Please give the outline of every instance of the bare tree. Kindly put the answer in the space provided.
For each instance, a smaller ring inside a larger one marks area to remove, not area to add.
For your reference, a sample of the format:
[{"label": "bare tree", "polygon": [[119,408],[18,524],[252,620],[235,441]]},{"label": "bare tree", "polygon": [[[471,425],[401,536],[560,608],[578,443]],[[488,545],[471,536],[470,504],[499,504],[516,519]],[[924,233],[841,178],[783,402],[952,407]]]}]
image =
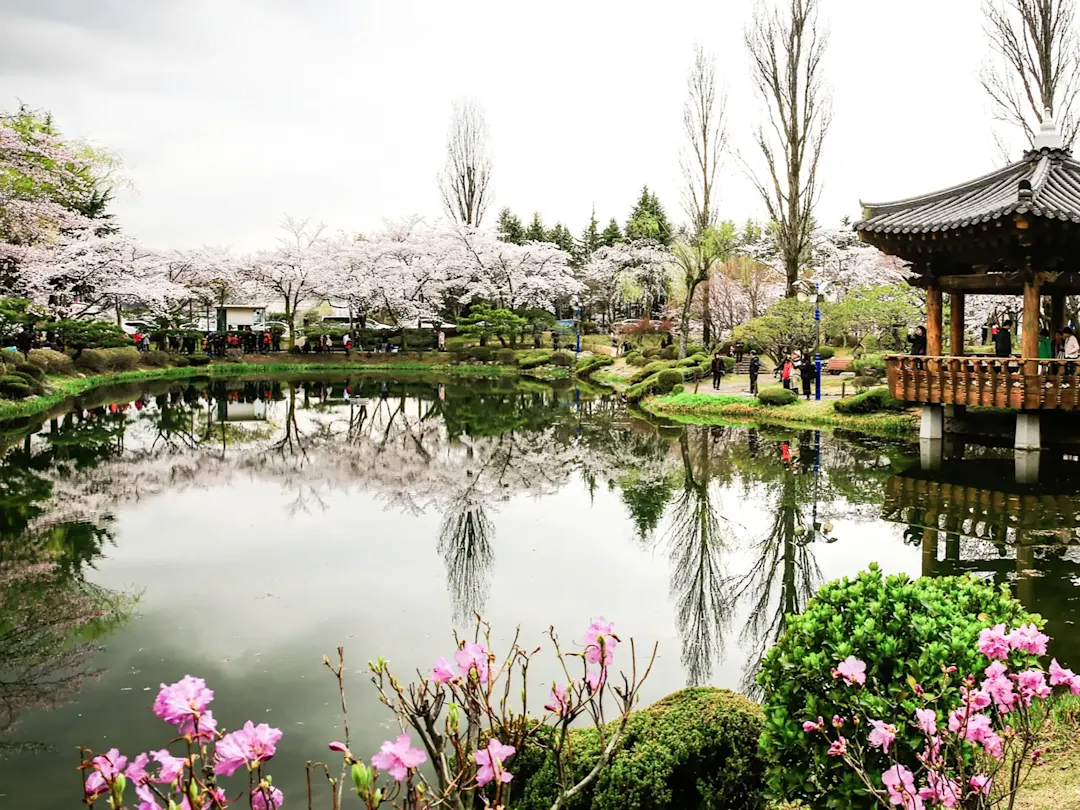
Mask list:
[{"label": "bare tree", "polygon": [[721,156],[727,145],[726,118],[727,97],[717,90],[715,59],[699,43],[695,48],[693,64],[687,76],[687,95],[683,112],[683,125],[687,143],[681,157],[681,165],[685,183],[684,192],[684,206],[695,236],[699,236],[705,229],[716,224],[717,215],[713,203],[714,193]]},{"label": "bare tree", "polygon": [[490,202],[490,185],[492,173],[492,164],[487,123],[482,109],[475,100],[465,99],[454,102],[452,117],[447,139],[447,161],[439,180],[442,198],[447,214],[454,222],[469,226],[479,226]]},{"label": "bare tree", "polygon": [[818,0],[777,0],[788,5],[783,15],[777,7],[768,7],[760,0],[744,36],[751,61],[751,76],[767,112],[767,122],[756,130],[755,141],[765,159],[767,176],[751,170],[750,175],[777,229],[776,242],[786,277],[786,296],[794,297],[802,259],[807,255],[814,224],[812,213],[820,192],[818,172],[823,142],[831,120],[831,99],[823,80],[823,60],[829,33],[818,28]]},{"label": "bare tree", "polygon": [[992,100],[995,118],[1022,130],[1031,144],[1046,109],[1055,117],[1066,146],[1071,146],[1080,128],[1075,112],[1075,103],[1080,87],[1080,47],[1074,26],[1076,6],[1075,0],[984,0],[985,31],[993,54],[979,75],[982,85]]}]

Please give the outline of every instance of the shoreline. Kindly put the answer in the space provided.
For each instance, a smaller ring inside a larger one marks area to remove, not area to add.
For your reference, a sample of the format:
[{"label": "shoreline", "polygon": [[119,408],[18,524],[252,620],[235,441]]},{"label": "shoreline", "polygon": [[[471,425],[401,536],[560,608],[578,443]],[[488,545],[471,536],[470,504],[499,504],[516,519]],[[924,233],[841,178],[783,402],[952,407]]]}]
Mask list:
[{"label": "shoreline", "polygon": [[295,374],[345,372],[364,374],[396,373],[470,378],[529,376],[514,367],[495,365],[459,365],[426,363],[415,361],[405,361],[398,363],[368,363],[353,361],[328,361],[315,363],[266,362],[262,363],[213,363],[203,366],[176,366],[164,368],[147,368],[129,371],[72,377],[50,376],[45,381],[50,390],[46,393],[21,400],[0,400],[0,421],[33,417],[92,390],[110,385],[134,382],[151,382],[164,379],[184,379],[198,377],[217,377],[248,376],[254,374]]}]

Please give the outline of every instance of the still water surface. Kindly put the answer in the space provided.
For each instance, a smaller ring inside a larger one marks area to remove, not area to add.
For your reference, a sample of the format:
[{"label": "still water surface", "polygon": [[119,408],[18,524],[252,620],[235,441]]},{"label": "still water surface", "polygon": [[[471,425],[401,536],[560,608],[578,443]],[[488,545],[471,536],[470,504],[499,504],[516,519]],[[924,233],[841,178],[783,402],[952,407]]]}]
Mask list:
[{"label": "still water surface", "polygon": [[[1077,543],[1080,477],[1066,460],[1048,468],[1053,486],[1022,487],[1012,482],[1009,454],[975,446],[933,473],[920,471],[917,446],[803,431],[655,424],[628,412],[617,399],[583,389],[501,381],[452,384],[325,378],[165,383],[97,391],[48,421],[5,424],[0,437],[0,807],[67,808],[79,802],[76,745],[136,752],[164,746],[166,727],[148,711],[159,684],[189,673],[205,677],[216,692],[215,715],[224,727],[265,721],[285,731],[273,770],[276,784],[300,804],[304,760],[324,758],[326,741],[342,736],[335,684],[320,662],[340,644],[346,647],[354,751],[373,752],[394,730],[363,675],[365,661],[382,654],[402,676],[452,652],[451,635],[480,611],[505,641],[519,625],[524,639],[540,644],[550,623],[570,639],[601,614],[643,646],[659,643],[659,660],[642,694],[648,702],[690,683],[750,690],[759,659],[783,629],[784,614],[799,611],[821,583],[879,563],[886,572],[939,574],[971,571],[1012,583],[1026,603],[1049,618],[1061,658],[1080,664],[1080,637],[1069,619],[1080,595]],[[553,667],[540,665],[538,680],[554,678]]]}]

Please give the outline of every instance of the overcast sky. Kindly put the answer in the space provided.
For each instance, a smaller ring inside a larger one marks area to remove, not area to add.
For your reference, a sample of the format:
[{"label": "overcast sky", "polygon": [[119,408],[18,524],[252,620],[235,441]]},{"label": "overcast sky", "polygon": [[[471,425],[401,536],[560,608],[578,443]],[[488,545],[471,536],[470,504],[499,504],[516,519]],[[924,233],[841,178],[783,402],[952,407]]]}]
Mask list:
[{"label": "overcast sky", "polygon": [[[451,103],[458,96],[474,96],[486,111],[493,142],[495,199],[489,219],[505,204],[525,218],[538,209],[549,225],[560,219],[579,234],[594,204],[602,222],[614,215],[622,223],[643,183],[656,190],[669,212],[681,220],[678,159],[685,74],[698,40],[714,52],[728,94],[731,145],[753,159],[750,135],[761,114],[749,84],[743,30],[752,4],[743,0],[640,2],[633,0],[549,0],[543,3],[464,0],[0,0],[0,106],[28,105],[51,110],[65,134],[89,139],[118,151],[134,188],[122,192],[115,208],[123,228],[155,247],[227,243],[244,250],[270,243],[284,214],[321,219],[334,229],[371,232],[386,218],[418,213],[434,221],[442,212],[435,179],[443,163]],[[882,201],[933,190],[986,172],[1001,162],[991,136],[992,119],[976,75],[986,53],[978,0],[823,0],[824,19],[832,29],[827,62],[835,115],[827,143],[819,221],[828,224],[859,213],[859,200]],[[729,158],[723,172],[720,213],[741,221],[764,212],[736,161]]]}]

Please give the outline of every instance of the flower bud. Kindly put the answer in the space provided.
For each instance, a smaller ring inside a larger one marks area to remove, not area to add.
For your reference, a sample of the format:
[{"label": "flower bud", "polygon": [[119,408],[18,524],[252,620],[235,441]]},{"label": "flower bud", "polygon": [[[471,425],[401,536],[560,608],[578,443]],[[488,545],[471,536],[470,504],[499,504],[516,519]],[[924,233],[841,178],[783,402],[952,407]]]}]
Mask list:
[{"label": "flower bud", "polygon": [[375,789],[373,797],[373,802],[376,807],[381,803],[382,799],[382,793],[381,789]]},{"label": "flower bud", "polygon": [[456,702],[450,702],[448,709],[448,717],[450,728],[451,730],[456,732],[459,727],[459,708]]},{"label": "flower bud", "polygon": [[352,779],[358,796],[365,794],[370,787],[372,778],[372,773],[363,763],[356,763],[352,766],[351,773]]},{"label": "flower bud", "polygon": [[121,773],[116,775],[113,781],[113,786],[115,793],[115,806],[118,808],[122,807],[123,799],[123,795],[127,782],[125,775]]}]

